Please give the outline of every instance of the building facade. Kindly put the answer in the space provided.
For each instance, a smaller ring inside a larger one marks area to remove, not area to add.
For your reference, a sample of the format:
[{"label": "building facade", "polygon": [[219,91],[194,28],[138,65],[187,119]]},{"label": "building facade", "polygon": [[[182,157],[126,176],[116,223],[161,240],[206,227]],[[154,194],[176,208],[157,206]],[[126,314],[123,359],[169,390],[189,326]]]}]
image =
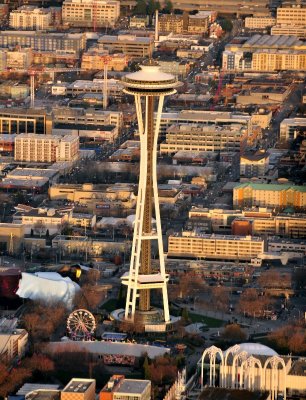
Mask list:
[{"label": "building facade", "polygon": [[211,234],[213,235],[200,234],[196,232],[188,232],[186,231],[181,234],[174,235],[170,235],[168,239],[168,257],[195,258],[215,259],[238,260],[250,260],[259,254],[264,252],[264,240],[258,237],[248,236],[244,237],[227,235],[221,235]]},{"label": "building facade", "polygon": [[239,151],[244,148],[246,137],[246,133],[244,128],[242,125],[230,126],[224,126],[216,128],[215,126],[204,126],[193,124],[175,124],[168,128],[166,135],[166,141],[160,144],[160,153],[165,154],[174,153],[181,150],[196,151]]},{"label": "building facade", "polygon": [[98,40],[98,44],[104,45],[102,46],[111,53],[122,53],[128,56],[129,59],[134,58],[139,58],[148,57],[152,54],[154,47],[154,43],[153,38],[149,37],[138,37],[134,35],[123,34],[116,36],[104,35]]},{"label": "building facade", "polygon": [[126,54],[119,53],[110,55],[105,55],[105,51],[99,51],[99,49],[93,48],[82,54],[81,68],[88,70],[102,70],[107,62],[107,70],[122,71],[127,67],[128,62],[128,58]]},{"label": "building facade", "polygon": [[52,120],[52,115],[44,110],[36,109],[0,109],[0,133],[13,134],[27,133],[44,134],[51,134],[52,130],[53,121]]},{"label": "building facade", "polygon": [[276,19],[272,17],[246,17],[245,20],[245,28],[248,29],[265,29],[274,25],[275,25],[276,21]]},{"label": "building facade", "polygon": [[15,137],[15,152],[14,157],[16,161],[41,162],[48,162],[50,163],[62,161],[74,161],[78,159],[79,155],[79,138],[74,136],[50,136],[52,135],[45,136],[33,134],[20,134]]},{"label": "building facade", "polygon": [[63,23],[70,26],[81,27],[114,27],[115,24],[120,14],[120,2],[115,0],[64,0],[62,7],[62,15]]},{"label": "building facade", "polygon": [[10,26],[17,30],[45,30],[49,28],[52,24],[52,14],[50,9],[37,8],[34,6],[24,5],[15,10],[11,11],[9,21]]},{"label": "building facade", "polygon": [[29,48],[36,51],[46,51],[69,50],[73,50],[76,54],[80,54],[84,49],[86,45],[86,38],[84,34],[80,33],[51,33],[31,31],[0,31],[0,47],[7,48],[18,46]]},{"label": "building facade", "polygon": [[280,140],[284,141],[291,140],[295,139],[298,135],[300,132],[305,131],[306,127],[306,118],[287,118],[289,119],[284,119],[280,124]]},{"label": "building facade", "polygon": [[264,207],[269,207],[283,209],[289,206],[299,209],[302,209],[306,207],[306,187],[302,186],[295,186],[287,184],[268,184],[244,183],[233,188],[233,202],[234,206],[241,207],[255,206]]},{"label": "building facade", "polygon": [[186,30],[184,22],[185,17],[183,15],[169,14],[163,14],[159,16],[158,21],[158,28],[159,32],[164,32],[181,33],[185,30]]},{"label": "building facade", "polygon": [[15,329],[14,332],[0,332],[0,340],[1,360],[5,363],[9,363],[15,360],[20,360],[25,354],[27,348],[28,338],[28,332],[24,329]]},{"label": "building facade", "polygon": [[263,151],[259,151],[253,154],[242,154],[240,157],[240,176],[246,177],[248,178],[257,177],[265,175],[268,170],[269,166],[269,155]]}]

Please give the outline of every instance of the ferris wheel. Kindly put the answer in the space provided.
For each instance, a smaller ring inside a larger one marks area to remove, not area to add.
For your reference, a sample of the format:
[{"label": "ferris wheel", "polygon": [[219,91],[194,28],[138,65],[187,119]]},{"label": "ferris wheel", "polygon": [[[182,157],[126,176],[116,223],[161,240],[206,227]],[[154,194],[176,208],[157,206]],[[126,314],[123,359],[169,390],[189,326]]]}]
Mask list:
[{"label": "ferris wheel", "polygon": [[96,322],[94,317],[92,313],[87,310],[83,309],[79,309],[72,312],[69,316],[67,320],[67,329],[70,336],[73,340],[82,341],[87,341],[91,340],[95,331],[96,327]]}]

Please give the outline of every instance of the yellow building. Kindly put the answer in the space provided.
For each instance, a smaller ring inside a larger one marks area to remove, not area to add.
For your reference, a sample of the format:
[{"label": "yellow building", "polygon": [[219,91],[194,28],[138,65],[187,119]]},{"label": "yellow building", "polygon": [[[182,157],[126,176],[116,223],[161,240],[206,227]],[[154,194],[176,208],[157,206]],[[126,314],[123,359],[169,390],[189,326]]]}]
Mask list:
[{"label": "yellow building", "polygon": [[81,27],[89,27],[93,28],[94,26],[99,27],[114,27],[115,24],[120,15],[120,2],[115,0],[64,0],[62,7],[62,15],[63,23],[70,26]]},{"label": "yellow building", "polygon": [[14,254],[19,252],[22,247],[24,239],[25,231],[23,224],[0,223],[0,248],[5,251],[8,251]]},{"label": "yellow building", "polygon": [[305,26],[306,16],[306,8],[301,5],[294,5],[296,6],[288,7],[284,6],[286,7],[277,8],[277,14],[276,18],[277,24],[284,25],[294,25]]},{"label": "yellow building", "polygon": [[159,32],[163,32],[182,33],[184,30],[184,16],[182,15],[177,15],[173,14],[167,15],[169,14],[164,14],[159,17],[158,22],[158,26]]},{"label": "yellow building", "polygon": [[199,11],[197,14],[193,15],[189,15],[188,20],[188,33],[193,34],[200,34],[202,35],[207,32],[211,17],[210,12],[203,11]]},{"label": "yellow building", "polygon": [[276,24],[276,19],[272,17],[246,17],[245,20],[245,28],[250,29],[264,29],[272,26]]},{"label": "yellow building", "polygon": [[306,186],[296,186],[288,184],[268,184],[244,183],[237,186],[233,190],[233,202],[234,206],[239,207],[255,206],[264,207],[273,207],[283,209],[290,206],[300,209],[306,208]]},{"label": "yellow building", "polygon": [[276,25],[271,28],[271,35],[289,35],[296,36],[300,38],[305,38],[306,36],[306,26],[294,25]]},{"label": "yellow building", "polygon": [[103,55],[103,52],[96,49],[91,49],[83,54],[81,64],[81,69],[92,70],[103,70],[105,63],[106,57],[107,59],[108,70],[123,71],[126,67],[128,63],[128,58],[126,54],[120,53],[109,55],[105,54],[105,49]]},{"label": "yellow building", "polygon": [[115,53],[122,53],[126,55],[130,58],[147,57],[151,55],[153,51],[154,47],[154,42],[152,37],[138,37],[134,35],[124,34],[118,36],[104,35],[98,40],[98,45],[102,45],[105,49]]},{"label": "yellow building", "polygon": [[286,70],[305,71],[306,67],[306,50],[301,51],[289,50],[279,50],[265,49],[264,51],[258,50],[253,53],[252,62],[252,70],[259,71],[271,71]]},{"label": "yellow building", "polygon": [[268,128],[272,118],[272,111],[263,109],[259,109],[258,113],[255,113],[251,115],[251,121],[252,125],[256,125],[262,127],[260,128],[264,129]]},{"label": "yellow building", "polygon": [[168,239],[168,257],[177,257],[217,259],[238,260],[250,260],[264,251],[264,240],[258,237],[248,236],[216,235],[214,234],[210,235],[193,232],[188,232],[186,231],[181,234],[174,235],[170,235]]}]

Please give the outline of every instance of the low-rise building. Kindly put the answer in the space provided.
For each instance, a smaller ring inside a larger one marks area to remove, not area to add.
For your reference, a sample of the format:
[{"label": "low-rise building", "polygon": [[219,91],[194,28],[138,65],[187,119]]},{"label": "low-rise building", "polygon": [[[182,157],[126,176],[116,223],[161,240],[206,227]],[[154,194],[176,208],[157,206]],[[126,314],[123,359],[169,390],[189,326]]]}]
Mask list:
[{"label": "low-rise building", "polygon": [[95,392],[96,388],[96,381],[93,379],[84,379],[72,378],[69,383],[65,387],[65,388],[61,390],[60,396],[60,400],[95,400],[96,396]]},{"label": "low-rise building", "polygon": [[47,234],[53,235],[61,232],[62,227],[65,220],[65,216],[54,209],[34,208],[30,210],[22,211],[18,211],[14,214],[13,219],[13,224],[21,224],[24,226],[24,230],[25,234],[36,234],[40,236],[43,236]]},{"label": "low-rise building", "polygon": [[268,251],[273,252],[292,252],[301,253],[305,255],[306,255],[306,241],[304,240],[292,239],[285,239],[276,237],[274,238],[269,238],[268,241]]},{"label": "low-rise building", "polygon": [[283,86],[279,85],[278,87],[263,87],[259,86],[257,87],[253,87],[250,89],[243,89],[236,97],[236,104],[247,105],[253,104],[258,105],[282,104],[290,93],[292,87],[288,86]]},{"label": "low-rise building", "polygon": [[16,362],[22,358],[25,354],[27,349],[28,339],[28,332],[24,329],[14,329],[8,332],[4,332],[0,331],[0,350],[1,358],[2,362],[6,363],[10,363],[14,361]]},{"label": "low-rise building", "polygon": [[26,99],[29,95],[30,93],[30,89],[28,84],[16,83],[18,82],[10,81],[4,81],[4,82],[0,84],[0,97],[7,99],[9,98],[15,100],[22,100]]},{"label": "low-rise building", "polygon": [[145,15],[146,16],[140,16],[137,15],[130,17],[129,23],[129,27],[132,28],[140,29],[145,28],[149,25],[149,16]]},{"label": "low-rise building", "polygon": [[252,113],[251,118],[252,125],[256,125],[262,127],[260,128],[264,129],[268,128],[271,122],[272,118],[272,112],[271,110],[267,110],[263,108],[261,108],[257,111],[259,112]]},{"label": "low-rise building", "polygon": [[244,148],[247,137],[244,127],[240,124],[229,126],[226,125],[218,127],[206,125],[192,124],[174,124],[167,130],[166,137],[166,141],[160,144],[160,150],[161,154],[165,154],[174,153],[181,150],[196,151],[239,151]]},{"label": "low-rise building", "polygon": [[254,153],[245,153],[240,156],[240,176],[246,177],[248,178],[257,177],[265,175],[269,168],[269,154],[264,151],[258,151]]},{"label": "low-rise building", "polygon": [[[80,94],[87,93],[98,93],[103,95],[104,79],[94,79],[92,80],[77,80],[67,86],[66,93],[67,95],[76,96]],[[108,92],[108,96],[111,98],[120,99],[122,96],[122,91],[123,87],[120,81],[116,79],[108,79],[107,82]]]},{"label": "low-rise building", "polygon": [[266,17],[262,16],[264,17],[246,17],[244,23],[245,21],[245,28],[248,29],[255,29],[253,30],[260,29],[265,29],[271,27],[276,24],[276,18],[272,17]]},{"label": "low-rise building", "polygon": [[33,109],[29,108],[25,109],[17,108],[12,108],[8,109],[0,109],[0,133],[13,134],[27,133],[44,134],[50,134],[52,130],[52,115],[44,109]]},{"label": "low-rise building", "polygon": [[85,27],[89,28],[96,27],[114,27],[120,15],[120,2],[115,0],[64,0],[62,7],[62,15],[63,23],[73,27]]},{"label": "low-rise building", "polygon": [[128,56],[129,59],[136,58],[141,58],[148,57],[152,54],[154,47],[154,41],[152,37],[138,37],[135,35],[122,34],[116,36],[104,35],[99,38],[98,42],[99,46],[101,44],[107,50],[111,53],[122,53]]},{"label": "low-rise building", "polygon": [[163,14],[159,16],[158,21],[158,30],[163,33],[166,32],[171,32],[175,34],[177,33],[181,33],[186,30],[187,20],[184,24],[184,19],[185,21],[187,16],[183,15],[171,14]]},{"label": "low-rise building", "polygon": [[29,49],[22,49],[18,48],[20,49],[9,51],[11,50],[2,49],[1,51],[5,53],[6,55],[6,67],[7,69],[26,70],[30,67],[33,61],[33,54],[32,49],[28,48]]},{"label": "low-rise building", "polygon": [[180,234],[174,235],[170,235],[168,239],[168,257],[195,258],[215,259],[236,260],[244,260],[246,261],[258,256],[260,253],[264,252],[264,239],[257,237],[248,236],[244,237],[227,235],[208,235],[195,232],[189,232],[185,231]]},{"label": "low-rise building", "polygon": [[305,38],[306,36],[306,27],[304,26],[300,26],[292,24],[288,25],[276,25],[271,28],[271,35],[290,35],[295,36],[301,38]]},{"label": "low-rise building", "polygon": [[296,186],[289,184],[264,184],[250,183],[241,183],[233,188],[233,205],[239,207],[250,207],[254,206],[263,207],[269,207],[283,209],[289,206],[299,209],[304,209],[306,206],[306,187],[302,186]]},{"label": "low-rise building", "polygon": [[202,35],[206,33],[207,33],[209,25],[215,19],[214,14],[213,12],[209,11],[198,11],[198,13],[191,15],[188,16],[188,27],[187,29],[189,34],[198,34]]},{"label": "low-rise building", "polygon": [[125,379],[124,375],[113,375],[104,387],[99,394],[99,400],[151,400],[151,381],[147,380],[129,379]]},{"label": "low-rise building", "polygon": [[91,48],[86,52],[84,52],[82,56],[81,67],[82,69],[91,70],[103,70],[106,62],[109,70],[119,71],[123,71],[127,66],[128,62],[128,58],[126,54],[120,53],[109,55],[105,54],[105,50],[102,51],[97,48]]},{"label": "low-rise building", "polygon": [[15,137],[15,152],[14,157],[16,161],[41,162],[48,162],[50,163],[62,161],[74,161],[78,159],[79,155],[79,138],[75,136],[62,136],[64,137],[50,135],[46,136],[33,134],[20,134]]},{"label": "low-rise building", "polygon": [[280,140],[284,141],[291,140],[295,139],[298,135],[301,132],[305,131],[306,127],[306,118],[287,118],[289,119],[284,119],[280,124]]}]

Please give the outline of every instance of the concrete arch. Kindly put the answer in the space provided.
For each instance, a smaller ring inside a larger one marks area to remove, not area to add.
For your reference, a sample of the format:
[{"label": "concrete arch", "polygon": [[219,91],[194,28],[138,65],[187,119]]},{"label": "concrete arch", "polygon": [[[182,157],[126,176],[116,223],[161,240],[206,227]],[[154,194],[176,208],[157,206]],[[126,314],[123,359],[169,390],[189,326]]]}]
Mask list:
[{"label": "concrete arch", "polygon": [[[281,357],[277,356],[273,356],[268,358],[264,364],[263,373],[265,381],[265,389],[269,389],[271,396],[271,400],[275,400],[280,390],[279,383],[279,370],[278,368],[280,364],[283,371],[283,390],[284,400],[286,400],[286,377],[287,375],[285,362]],[[271,367],[270,382],[268,382],[267,375],[267,369],[269,366]]]},{"label": "concrete arch", "polygon": [[236,353],[233,358],[232,370],[231,381],[231,385],[230,387],[234,389],[237,386],[239,386],[239,376],[238,378],[239,372],[239,367],[241,366],[242,362],[246,360],[248,357],[248,353],[245,351],[241,351],[237,353]]},{"label": "concrete arch", "polygon": [[221,366],[223,366],[224,362],[224,360],[223,353],[221,349],[215,346],[211,346],[204,351],[202,355],[201,362],[201,388],[203,389],[204,366],[204,362],[207,354],[209,356],[210,374],[209,382],[209,386],[215,386],[216,371],[216,356],[219,355],[221,359]]},{"label": "concrete arch", "polygon": [[239,345],[237,344],[228,348],[225,354],[223,370],[221,382],[221,386],[223,387],[227,387],[227,383],[228,367],[229,369],[228,363],[228,359],[229,355],[232,355],[234,358],[234,355],[238,353],[241,350]]},{"label": "concrete arch", "polygon": [[[262,365],[259,359],[251,355],[250,357],[249,357],[241,363],[240,372],[239,387],[242,388],[247,389],[251,391],[258,390],[262,390],[263,380],[263,370]],[[256,387],[255,382],[256,376],[259,374],[255,374],[256,370],[256,367],[258,367],[260,380],[259,383],[259,387]],[[244,384],[245,380],[246,377],[247,379],[246,385]]]}]

